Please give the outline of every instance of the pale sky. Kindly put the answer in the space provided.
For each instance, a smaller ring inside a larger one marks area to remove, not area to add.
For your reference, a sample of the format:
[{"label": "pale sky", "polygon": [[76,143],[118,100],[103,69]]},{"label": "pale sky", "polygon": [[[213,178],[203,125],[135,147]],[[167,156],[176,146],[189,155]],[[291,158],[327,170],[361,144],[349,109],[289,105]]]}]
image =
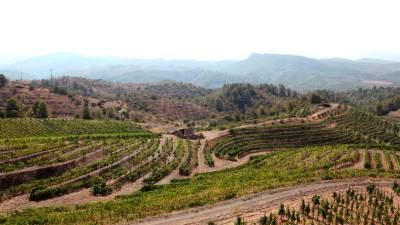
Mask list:
[{"label": "pale sky", "polygon": [[381,50],[400,52],[400,1],[376,0],[267,0],[262,1],[242,0],[146,0],[139,1],[128,0],[0,0],[0,54],[40,55],[58,52],[72,52],[85,55],[106,55],[141,58],[196,59],[233,59],[246,58],[251,52],[297,54],[318,58],[335,57],[356,58],[366,52]]}]

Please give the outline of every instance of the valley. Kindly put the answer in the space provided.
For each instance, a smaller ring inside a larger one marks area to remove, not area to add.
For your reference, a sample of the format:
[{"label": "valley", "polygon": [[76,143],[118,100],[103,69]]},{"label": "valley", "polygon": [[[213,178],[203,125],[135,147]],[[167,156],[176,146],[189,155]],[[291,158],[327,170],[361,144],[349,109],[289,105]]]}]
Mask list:
[{"label": "valley", "polygon": [[[3,119],[1,144],[0,179],[1,196],[0,211],[8,215],[6,225],[34,220],[44,224],[88,224],[92,223],[147,224],[205,224],[212,222],[219,224],[232,224],[237,218],[255,222],[265,214],[276,211],[280,203],[288,204],[293,207],[299,204],[299,198],[309,198],[313,194],[325,195],[333,191],[344,191],[349,187],[361,190],[372,183],[388,191],[400,172],[400,155],[397,151],[400,141],[398,125],[350,106],[337,103],[315,105],[305,114],[283,118],[260,118],[255,123],[237,125],[228,129],[206,130],[195,128],[205,138],[197,140],[182,139],[171,134],[150,132],[132,122],[107,120],[53,119],[44,120],[34,119]],[[34,133],[23,128],[32,127]],[[7,121],[15,126],[7,127]],[[21,128],[15,127],[19,122]]]},{"label": "valley", "polygon": [[39,0],[0,0],[0,25],[2,33],[0,44],[0,225],[400,225],[400,58],[399,1],[267,0],[202,0],[152,0],[148,1],[114,0]]}]

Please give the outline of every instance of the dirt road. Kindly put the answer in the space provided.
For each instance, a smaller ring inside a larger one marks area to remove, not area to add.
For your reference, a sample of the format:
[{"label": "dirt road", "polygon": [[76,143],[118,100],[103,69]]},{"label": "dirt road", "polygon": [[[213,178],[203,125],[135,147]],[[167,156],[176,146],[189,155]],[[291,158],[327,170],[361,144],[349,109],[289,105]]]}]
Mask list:
[{"label": "dirt road", "polygon": [[122,223],[120,224],[141,225],[167,225],[172,224],[176,225],[183,224],[206,224],[210,221],[214,221],[218,224],[231,219],[235,218],[238,214],[242,214],[248,212],[252,212],[270,207],[279,206],[280,203],[288,200],[326,192],[336,191],[352,187],[362,188],[367,186],[368,184],[373,183],[380,187],[389,187],[395,179],[361,178],[351,179],[323,181],[310,184],[272,190],[270,191],[254,194],[249,196],[222,202],[212,206],[208,206],[185,210],[168,214],[163,216],[146,219],[141,221]]}]

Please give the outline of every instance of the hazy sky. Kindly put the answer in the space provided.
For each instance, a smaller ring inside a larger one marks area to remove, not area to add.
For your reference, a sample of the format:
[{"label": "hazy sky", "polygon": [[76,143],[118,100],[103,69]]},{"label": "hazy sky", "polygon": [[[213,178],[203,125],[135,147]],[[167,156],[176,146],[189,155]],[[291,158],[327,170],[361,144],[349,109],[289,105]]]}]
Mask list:
[{"label": "hazy sky", "polygon": [[253,52],[266,53],[280,53],[299,54],[314,57],[331,57],[336,56],[354,58],[366,52],[381,50],[400,52],[400,1],[377,0],[373,1],[363,0],[285,0],[257,1],[245,0],[241,1],[229,0],[146,0],[139,1],[129,0],[25,0],[0,0],[0,54],[40,55],[56,52],[73,52],[86,55],[108,55],[144,58],[205,59],[243,58]]}]

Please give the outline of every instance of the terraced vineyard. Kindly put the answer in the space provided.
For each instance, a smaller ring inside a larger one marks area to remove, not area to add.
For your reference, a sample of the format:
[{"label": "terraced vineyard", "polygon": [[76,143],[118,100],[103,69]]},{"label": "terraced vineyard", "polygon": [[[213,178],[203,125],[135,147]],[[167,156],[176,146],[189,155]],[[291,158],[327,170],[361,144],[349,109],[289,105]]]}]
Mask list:
[{"label": "terraced vineyard", "polygon": [[[164,146],[165,138],[159,139],[157,135],[137,136],[123,136],[110,135],[104,136],[100,139],[82,139],[78,138],[70,140],[58,139],[43,139],[33,142],[24,142],[23,138],[18,145],[10,144],[3,145],[0,152],[1,157],[0,166],[0,188],[3,200],[18,195],[30,193],[30,199],[35,201],[47,199],[77,191],[83,188],[93,188],[93,195],[104,195],[109,194],[115,189],[127,182],[133,182],[145,174],[150,173],[155,164],[160,157],[169,156],[176,152],[170,143]],[[172,142],[168,138],[167,143]]]},{"label": "terraced vineyard", "polygon": [[[316,118],[291,118],[283,120],[268,121],[257,125],[243,126],[227,131],[222,131],[213,138],[202,140],[184,140],[171,135],[159,135],[146,132],[137,127],[130,129],[130,124],[114,121],[116,128],[121,124],[122,133],[117,133],[118,129],[96,128],[91,129],[96,134],[80,134],[74,131],[63,133],[50,133],[33,137],[0,139],[0,183],[1,199],[0,208],[11,204],[11,209],[28,206],[33,202],[46,206],[69,199],[84,196],[89,189],[92,201],[81,201],[82,206],[74,206],[62,205],[64,210],[60,211],[56,207],[23,210],[5,218],[7,224],[30,224],[41,220],[40,224],[107,224],[140,219],[180,209],[205,205],[279,187],[316,181],[356,177],[380,176],[385,177],[400,176],[399,126],[354,109],[341,106],[312,115]],[[90,203],[97,199],[115,200],[105,203]],[[129,195],[126,189],[138,191]]]},{"label": "terraced vineyard", "polygon": [[[86,204],[78,207],[72,206],[64,206],[60,212],[56,207],[31,209],[16,213],[7,219],[7,224],[14,224],[20,221],[28,222],[37,221],[47,221],[42,224],[107,224],[135,220],[179,209],[210,204],[225,200],[238,198],[238,197],[284,186],[291,186],[321,180],[337,179],[351,177],[374,176],[390,176],[400,173],[396,171],[352,169],[360,156],[353,148],[346,146],[339,146],[333,147],[327,146],[325,147],[311,147],[278,151],[273,153],[255,157],[246,165],[214,173],[199,174],[190,179],[177,180],[168,185],[154,186],[150,185],[160,179],[149,178],[149,186],[145,186],[142,190],[106,203],[98,203]],[[170,164],[173,164],[174,160],[170,160]],[[347,167],[340,167],[346,163]],[[180,222],[170,224],[184,224]]]},{"label": "terraced vineyard", "polygon": [[[1,201],[12,201],[21,195],[27,205],[30,201],[40,201],[58,198],[62,199],[66,195],[89,190],[95,201],[95,196],[106,196],[123,191],[124,187],[137,183],[145,189],[151,189],[160,182],[168,182],[175,177],[173,171],[185,171],[184,176],[188,176],[197,165],[199,142],[186,141],[169,135],[163,136],[146,131],[142,129],[134,123],[111,120],[98,121],[80,120],[40,120],[11,119],[7,120],[0,120],[3,139],[0,139],[0,191]],[[13,122],[15,127],[11,128]]]},{"label": "terraced vineyard", "polygon": [[351,109],[340,113],[331,114],[327,119],[317,122],[290,123],[290,121],[273,125],[252,127],[235,129],[230,130],[230,134],[220,139],[211,149],[218,157],[233,160],[242,157],[246,154],[269,149],[311,146],[318,146],[344,144],[356,144],[363,143],[379,145],[396,145],[400,143],[399,132],[400,128],[394,124],[386,122],[366,113]]},{"label": "terraced vineyard", "polygon": [[0,138],[15,138],[37,136],[58,136],[69,135],[92,134],[128,133],[132,133],[145,132],[136,123],[113,120],[92,120],[70,119],[48,119],[44,120],[36,119],[0,119]]}]

